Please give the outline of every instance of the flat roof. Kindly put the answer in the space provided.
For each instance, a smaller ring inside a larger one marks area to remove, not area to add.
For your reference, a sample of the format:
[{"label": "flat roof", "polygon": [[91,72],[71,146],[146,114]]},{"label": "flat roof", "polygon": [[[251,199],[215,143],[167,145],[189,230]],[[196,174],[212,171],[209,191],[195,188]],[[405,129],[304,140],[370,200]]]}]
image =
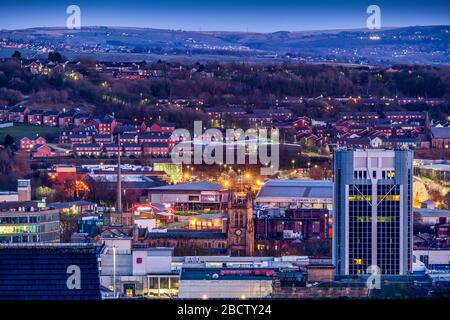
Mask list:
[{"label": "flat roof", "polygon": [[435,170],[440,171],[450,171],[450,164],[427,164],[423,165],[419,165],[418,167],[421,169]]},{"label": "flat roof", "polygon": [[422,217],[450,217],[450,210],[431,209],[427,208],[415,208],[413,209],[414,213],[419,213]]},{"label": "flat roof", "polygon": [[[135,174],[121,174],[121,181],[124,182],[152,182],[154,181],[150,178],[142,174],[143,175]],[[117,182],[117,173],[111,172],[113,173],[95,174],[89,174],[88,176],[94,180],[96,181],[103,182]]]},{"label": "flat roof", "polygon": [[310,198],[331,199],[333,186],[332,181],[328,180],[283,180],[273,179],[266,182],[256,196],[256,202],[265,200],[269,198],[290,198],[288,199]]},{"label": "flat roof", "polygon": [[435,127],[430,129],[434,138],[450,138],[450,127]]},{"label": "flat roof", "polygon": [[96,203],[83,200],[78,200],[80,201],[73,201],[61,203],[53,203],[46,205],[50,208],[57,209],[69,208],[75,205],[75,206],[79,206],[96,205]]},{"label": "flat roof", "polygon": [[174,231],[160,232],[149,232],[146,234],[146,238],[154,239],[163,238],[186,239],[226,239],[226,233],[215,231],[200,231],[178,230]]},{"label": "flat roof", "polygon": [[223,187],[219,184],[207,182],[192,182],[194,183],[181,184],[169,185],[158,187],[150,188],[149,191],[155,190],[168,191],[219,191],[223,189]]},{"label": "flat roof", "polygon": [[[272,280],[274,276],[269,273],[270,272],[264,273],[264,271],[271,271],[272,273],[276,270],[273,268],[183,268],[180,276],[180,280],[210,280],[214,281],[223,280]],[[253,271],[257,271],[259,273],[253,273]]]}]

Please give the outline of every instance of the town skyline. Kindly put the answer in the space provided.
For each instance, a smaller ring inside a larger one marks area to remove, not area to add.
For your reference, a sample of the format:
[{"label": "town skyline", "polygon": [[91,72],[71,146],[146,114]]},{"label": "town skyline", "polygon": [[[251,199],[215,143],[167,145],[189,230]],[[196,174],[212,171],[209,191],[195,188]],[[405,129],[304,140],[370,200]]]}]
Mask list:
[{"label": "town skyline", "polygon": [[[401,27],[423,25],[449,25],[450,21],[448,14],[450,7],[446,1],[399,1],[392,3],[385,1],[370,3],[349,0],[337,3],[330,2],[318,4],[312,4],[301,1],[286,1],[281,4],[271,0],[262,4],[255,1],[240,1],[216,2],[212,5],[202,0],[197,0],[188,4],[182,1],[173,0],[165,3],[155,1],[143,4],[133,0],[125,5],[118,1],[97,1],[93,3],[82,0],[74,4],[81,8],[82,18],[82,26],[120,26],[193,31],[222,31],[267,33],[281,31],[303,31],[351,29],[366,28],[367,7],[372,4],[380,6],[382,18],[382,26],[391,27]],[[0,5],[0,29],[13,30],[40,27],[64,27],[68,16],[66,9],[71,3],[50,1],[43,4],[35,1],[25,1],[20,4],[6,3]]]}]

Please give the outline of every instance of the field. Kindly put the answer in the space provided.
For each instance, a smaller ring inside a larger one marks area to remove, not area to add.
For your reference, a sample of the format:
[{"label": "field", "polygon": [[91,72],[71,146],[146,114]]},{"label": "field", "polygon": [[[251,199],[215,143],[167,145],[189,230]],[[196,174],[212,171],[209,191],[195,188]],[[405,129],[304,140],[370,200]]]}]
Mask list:
[{"label": "field", "polygon": [[35,135],[37,134],[44,137],[47,141],[51,143],[53,142],[57,142],[60,130],[60,128],[51,127],[43,126],[37,126],[17,125],[13,125],[15,126],[4,128],[0,128],[0,143],[3,143],[6,135],[11,135],[15,139],[22,136],[29,135]]}]

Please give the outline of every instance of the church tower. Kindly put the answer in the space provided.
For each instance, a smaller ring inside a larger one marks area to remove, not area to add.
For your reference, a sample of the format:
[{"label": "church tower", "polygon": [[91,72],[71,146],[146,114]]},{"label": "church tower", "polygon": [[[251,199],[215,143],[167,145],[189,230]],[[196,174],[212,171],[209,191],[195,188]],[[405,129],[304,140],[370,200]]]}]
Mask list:
[{"label": "church tower", "polygon": [[250,191],[246,192],[234,192],[230,191],[228,202],[228,227],[227,234],[229,255],[234,256],[254,256],[254,228],[253,209],[251,193]]}]

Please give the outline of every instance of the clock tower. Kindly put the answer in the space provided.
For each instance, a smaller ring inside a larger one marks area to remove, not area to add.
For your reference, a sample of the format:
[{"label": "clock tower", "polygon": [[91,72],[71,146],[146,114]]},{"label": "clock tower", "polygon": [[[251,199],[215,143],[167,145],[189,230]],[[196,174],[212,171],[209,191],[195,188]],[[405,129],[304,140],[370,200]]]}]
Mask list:
[{"label": "clock tower", "polygon": [[254,252],[254,227],[253,210],[251,192],[230,192],[228,202],[228,228],[227,232],[228,246],[228,251],[231,256],[253,256]]}]

